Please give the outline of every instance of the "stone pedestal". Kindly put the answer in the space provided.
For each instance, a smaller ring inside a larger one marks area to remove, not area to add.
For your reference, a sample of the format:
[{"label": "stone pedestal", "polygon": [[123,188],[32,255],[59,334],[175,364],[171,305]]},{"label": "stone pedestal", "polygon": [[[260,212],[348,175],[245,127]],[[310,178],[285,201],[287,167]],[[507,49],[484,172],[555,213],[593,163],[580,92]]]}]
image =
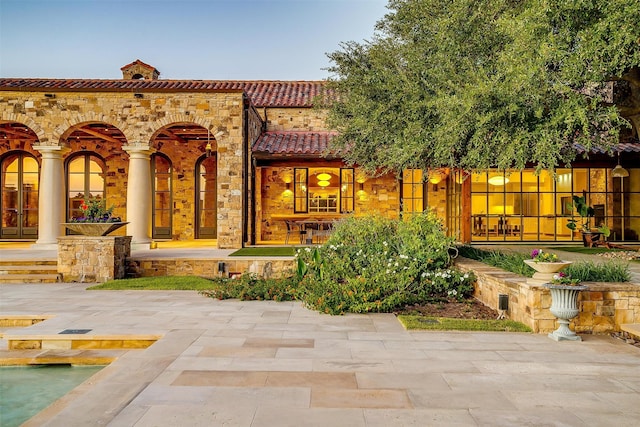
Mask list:
[{"label": "stone pedestal", "polygon": [[58,273],[62,274],[63,282],[104,282],[108,280],[125,278],[126,272],[126,262],[131,253],[131,236],[65,236],[58,238]]}]

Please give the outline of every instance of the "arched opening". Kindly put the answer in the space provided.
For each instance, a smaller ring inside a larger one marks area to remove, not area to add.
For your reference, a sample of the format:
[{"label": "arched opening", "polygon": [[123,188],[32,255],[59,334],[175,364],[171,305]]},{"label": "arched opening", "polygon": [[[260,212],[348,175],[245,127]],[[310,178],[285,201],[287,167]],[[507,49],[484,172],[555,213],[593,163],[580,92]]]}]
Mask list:
[{"label": "arched opening", "polygon": [[37,239],[38,214],[39,165],[35,157],[24,151],[12,151],[0,158],[0,186],[2,190],[0,197],[0,211],[2,215],[0,226],[0,238],[5,239]]},{"label": "arched opening", "polygon": [[[216,238],[217,216],[217,192],[216,188],[217,178],[217,144],[215,138],[205,127],[192,123],[176,122],[159,129],[151,139],[152,147],[156,149],[156,163],[152,167],[156,174],[154,178],[154,208],[152,234],[155,239],[170,238],[180,240],[187,240],[196,238],[207,239]],[[183,224],[178,230],[172,231],[173,224]],[[184,201],[195,201],[190,203]]]},{"label": "arched opening", "polygon": [[67,160],[66,165],[67,209],[67,221],[82,216],[82,212],[81,205],[91,200],[101,200],[106,202],[106,191],[105,174],[106,166],[104,160],[95,153],[89,152],[82,152],[70,156]]}]

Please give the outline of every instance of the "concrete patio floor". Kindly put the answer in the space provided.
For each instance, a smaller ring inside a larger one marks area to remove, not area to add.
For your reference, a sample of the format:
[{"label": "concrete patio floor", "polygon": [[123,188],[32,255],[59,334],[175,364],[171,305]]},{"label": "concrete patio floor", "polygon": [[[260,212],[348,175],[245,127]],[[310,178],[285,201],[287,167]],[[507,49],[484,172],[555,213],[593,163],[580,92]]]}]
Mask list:
[{"label": "concrete patio floor", "polygon": [[155,344],[145,349],[123,351],[118,359],[28,422],[27,426],[276,426],[542,426],[636,426],[640,417],[640,349],[606,336],[583,336],[584,342],[554,342],[545,335],[514,333],[406,332],[392,314],[329,316],[304,309],[299,303],[216,301],[190,291],[86,291],[87,284],[49,284],[45,285],[0,285],[0,312],[4,314],[53,314],[55,318],[20,330],[20,334],[57,333],[64,329],[92,329],[92,333],[163,335]]}]

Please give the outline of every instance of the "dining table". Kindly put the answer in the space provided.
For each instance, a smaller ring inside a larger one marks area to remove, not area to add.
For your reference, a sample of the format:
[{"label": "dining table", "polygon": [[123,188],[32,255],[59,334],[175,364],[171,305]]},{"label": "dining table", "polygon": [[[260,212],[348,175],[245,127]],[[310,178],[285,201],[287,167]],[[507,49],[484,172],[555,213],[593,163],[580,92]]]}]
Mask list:
[{"label": "dining table", "polygon": [[308,244],[313,244],[314,236],[317,244],[322,242],[320,241],[326,239],[332,230],[334,221],[333,219],[325,219],[310,218],[296,221],[293,222],[300,227],[300,229],[306,232],[305,243]]}]

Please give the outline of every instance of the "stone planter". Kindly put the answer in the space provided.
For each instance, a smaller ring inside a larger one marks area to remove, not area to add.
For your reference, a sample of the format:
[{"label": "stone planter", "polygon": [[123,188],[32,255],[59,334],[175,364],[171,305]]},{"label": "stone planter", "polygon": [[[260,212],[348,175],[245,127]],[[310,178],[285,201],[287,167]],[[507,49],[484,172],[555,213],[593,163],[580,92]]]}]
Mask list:
[{"label": "stone planter", "polygon": [[532,278],[527,279],[527,284],[543,285],[552,281],[554,275],[572,263],[569,261],[547,262],[537,262],[531,259],[525,260],[523,261],[536,271]]},{"label": "stone planter", "polygon": [[128,224],[128,222],[112,222],[104,223],[78,222],[76,223],[62,223],[66,228],[76,233],[87,236],[105,236],[114,231]]},{"label": "stone planter", "polygon": [[549,311],[558,318],[559,328],[548,335],[552,339],[559,341],[566,340],[581,341],[581,338],[569,329],[570,320],[577,316],[579,312],[577,299],[580,292],[589,288],[584,285],[562,285],[546,284],[545,286],[549,288],[552,296],[552,304]]}]

